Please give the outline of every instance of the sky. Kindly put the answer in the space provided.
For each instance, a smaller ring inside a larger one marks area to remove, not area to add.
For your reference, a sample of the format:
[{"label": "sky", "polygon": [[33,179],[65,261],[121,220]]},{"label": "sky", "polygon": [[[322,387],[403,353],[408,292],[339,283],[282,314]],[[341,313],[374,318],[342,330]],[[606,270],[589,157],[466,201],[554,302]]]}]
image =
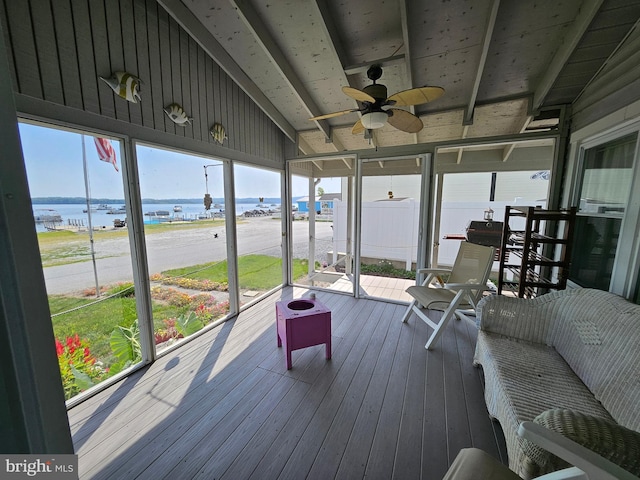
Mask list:
[{"label": "sky", "polygon": [[[22,123],[19,126],[31,197],[85,197],[85,188],[82,157],[82,135],[62,130]],[[201,198],[207,190],[213,197],[223,197],[222,166],[219,160],[183,154],[148,146],[138,146],[137,152],[142,198]],[[116,154],[119,173],[111,164],[100,161],[92,137],[84,136],[91,198],[124,198],[122,179],[122,161],[119,141],[111,140]],[[280,197],[280,172],[235,164],[236,198],[255,197]],[[293,177],[292,194],[294,199],[308,195],[308,181],[299,177]],[[340,179],[323,179],[320,185],[326,192],[340,192]],[[207,179],[205,183],[205,165],[215,165],[206,167]]]}]

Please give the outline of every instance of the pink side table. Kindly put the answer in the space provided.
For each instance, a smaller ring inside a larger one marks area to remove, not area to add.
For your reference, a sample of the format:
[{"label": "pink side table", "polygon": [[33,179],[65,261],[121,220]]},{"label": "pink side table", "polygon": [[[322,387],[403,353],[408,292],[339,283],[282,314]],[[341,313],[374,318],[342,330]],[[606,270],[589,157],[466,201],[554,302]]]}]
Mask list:
[{"label": "pink side table", "polygon": [[284,344],[286,352],[286,361],[287,369],[292,369],[291,351],[321,344],[326,344],[326,359],[331,359],[331,311],[317,300],[304,298],[285,302],[276,302],[277,342],[279,348]]}]

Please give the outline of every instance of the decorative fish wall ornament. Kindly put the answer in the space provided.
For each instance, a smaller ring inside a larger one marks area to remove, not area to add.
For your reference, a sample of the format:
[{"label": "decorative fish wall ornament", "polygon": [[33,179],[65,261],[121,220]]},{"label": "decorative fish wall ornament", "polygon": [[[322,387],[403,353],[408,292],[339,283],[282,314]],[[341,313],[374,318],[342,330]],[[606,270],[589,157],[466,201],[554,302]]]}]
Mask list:
[{"label": "decorative fish wall ornament", "polygon": [[102,80],[120,97],[130,102],[135,103],[142,100],[139,94],[139,89],[142,82],[139,78],[127,72],[118,71],[113,73],[110,78],[98,77]]},{"label": "decorative fish wall ornament", "polygon": [[164,111],[171,120],[178,125],[185,127],[187,123],[190,125],[193,118],[188,117],[182,106],[176,103],[173,103],[164,108]]},{"label": "decorative fish wall ornament", "polygon": [[225,129],[223,125],[219,123],[215,123],[210,130],[211,135],[215,141],[221,144],[223,144],[224,140],[228,138],[226,135],[226,133]]}]

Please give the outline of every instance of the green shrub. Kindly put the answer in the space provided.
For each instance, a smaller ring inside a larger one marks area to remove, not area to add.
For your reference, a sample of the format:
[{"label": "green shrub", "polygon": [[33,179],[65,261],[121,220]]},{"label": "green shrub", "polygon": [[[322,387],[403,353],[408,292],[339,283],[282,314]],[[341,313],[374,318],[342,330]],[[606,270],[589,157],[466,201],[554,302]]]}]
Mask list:
[{"label": "green shrub", "polygon": [[416,272],[394,267],[392,262],[388,260],[382,260],[376,264],[361,264],[361,273],[369,275],[390,277],[392,278],[411,279],[415,280],[416,276]]}]

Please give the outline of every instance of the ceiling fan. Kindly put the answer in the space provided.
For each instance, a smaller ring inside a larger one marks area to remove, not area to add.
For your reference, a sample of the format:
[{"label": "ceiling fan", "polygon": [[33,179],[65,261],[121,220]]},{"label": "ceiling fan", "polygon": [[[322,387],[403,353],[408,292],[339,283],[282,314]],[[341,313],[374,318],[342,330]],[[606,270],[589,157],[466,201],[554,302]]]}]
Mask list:
[{"label": "ceiling fan", "polygon": [[387,123],[400,130],[409,133],[417,133],[423,128],[423,124],[419,117],[406,110],[391,107],[396,106],[409,106],[423,104],[440,98],[445,92],[443,88],[434,86],[419,87],[402,91],[387,97],[387,86],[375,83],[382,75],[382,67],[376,64],[371,66],[367,72],[367,76],[374,82],[361,90],[347,86],[341,87],[344,93],[358,102],[359,108],[345,110],[309,118],[313,121],[330,118],[354,112],[362,112],[362,117],[353,125],[352,134],[359,134],[366,130],[381,128]]}]

